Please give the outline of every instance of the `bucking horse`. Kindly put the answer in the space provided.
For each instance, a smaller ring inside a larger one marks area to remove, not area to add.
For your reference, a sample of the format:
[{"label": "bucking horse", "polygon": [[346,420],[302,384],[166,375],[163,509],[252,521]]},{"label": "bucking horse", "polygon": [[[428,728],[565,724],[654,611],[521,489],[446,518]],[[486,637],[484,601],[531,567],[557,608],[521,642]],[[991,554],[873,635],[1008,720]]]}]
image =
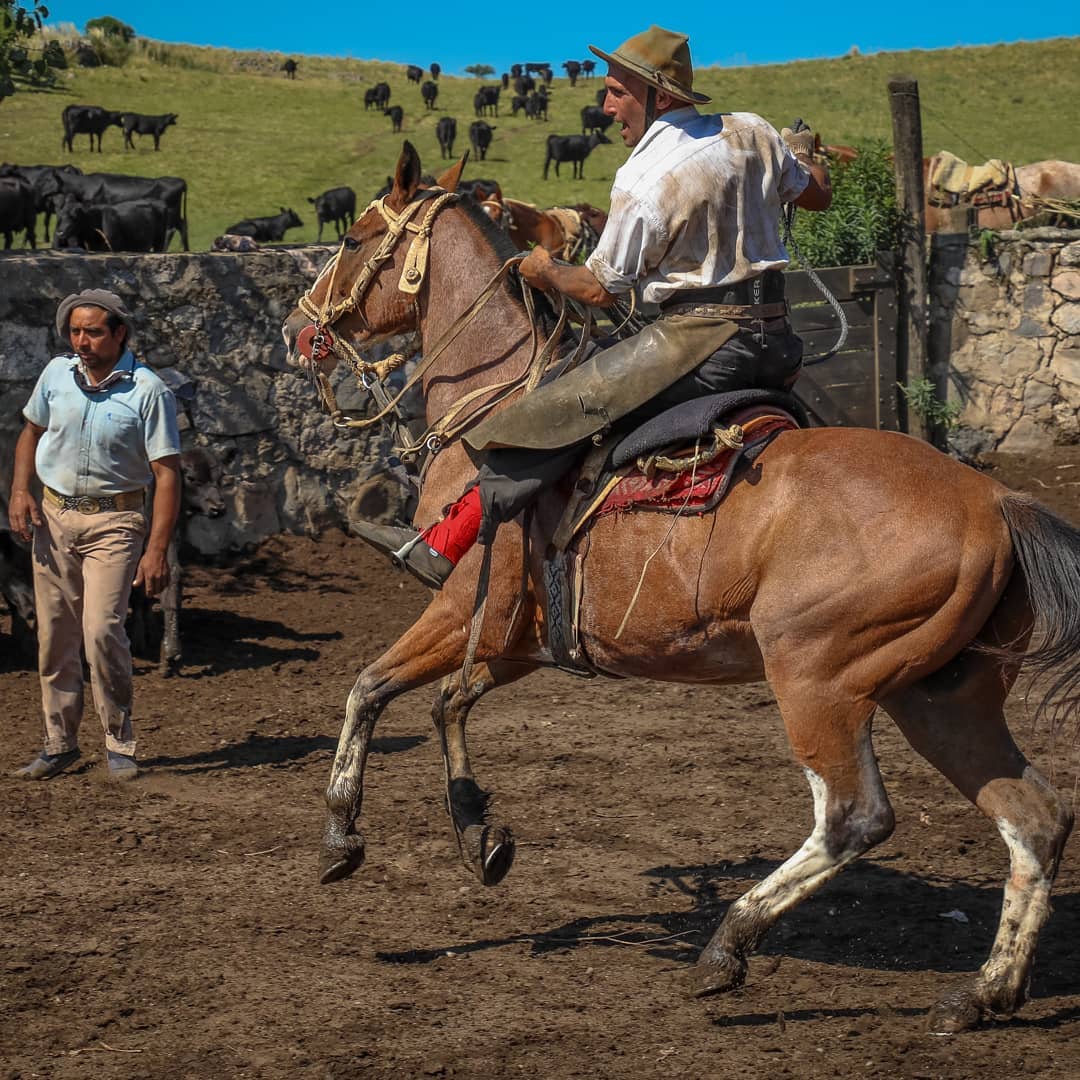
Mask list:
[{"label": "bucking horse", "polygon": [[[1046,706],[1059,722],[1075,708],[1080,676],[1080,533],[1038,504],[910,436],[855,427],[782,430],[737,476],[720,505],[701,514],[619,513],[595,517],[575,539],[579,651],[600,674],[716,686],[766,680],[774,692],[795,758],[807,775],[814,806],[814,828],[800,849],[733,904],[686,977],[696,997],[731,990],[745,981],[748,957],[779,918],[894,831],[894,819],[872,745],[872,721],[880,708],[915,748],[995,824],[1008,850],[1011,866],[994,947],[977,975],[930,1010],[930,1030],[950,1034],[1014,1013],[1025,999],[1037,937],[1050,912],[1050,890],[1074,819],[1069,804],[1026,759],[1007,729],[1003,703],[1023,664],[1051,679]],[[425,188],[416,151],[406,142],[389,194],[368,206],[282,329],[292,351],[303,333],[318,339],[307,368],[322,382],[337,359],[347,360],[367,386],[380,374],[359,352],[388,336],[416,330],[424,344],[418,379],[433,430],[414,521],[430,526],[476,473],[461,436],[476,415],[495,412],[531,390],[536,308],[506,269],[515,259],[509,242],[470,201],[454,195],[461,165]],[[421,616],[388,650],[361,670],[350,693],[326,797],[329,814],[319,863],[323,884],[348,878],[366,857],[359,825],[365,764],[377,720],[390,699],[442,679],[433,714],[446,766],[450,818],[466,865],[487,885],[508,872],[514,851],[510,828],[498,822],[471,770],[464,733],[469,710],[481,696],[554,662],[545,554],[561,521],[569,487],[545,491],[533,509],[501,528],[492,546],[473,548]],[[484,568],[490,573],[482,606],[478,586]]]}]

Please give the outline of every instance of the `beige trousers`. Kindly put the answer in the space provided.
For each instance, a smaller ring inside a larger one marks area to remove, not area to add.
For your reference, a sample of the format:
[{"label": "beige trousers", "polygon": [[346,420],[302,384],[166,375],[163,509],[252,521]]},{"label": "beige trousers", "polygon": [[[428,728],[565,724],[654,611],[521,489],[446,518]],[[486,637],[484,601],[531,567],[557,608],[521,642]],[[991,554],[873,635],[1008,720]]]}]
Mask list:
[{"label": "beige trousers", "polygon": [[84,681],[81,647],[85,649],[95,706],[103,725],[107,750],[133,756],[136,745],[131,726],[132,686],[132,659],[125,624],[130,591],[144,544],[147,524],[141,511],[119,511],[84,514],[74,510],[62,510],[46,499],[40,504],[45,524],[34,529],[33,564],[38,629],[39,663],[45,733],[44,750],[51,755],[76,749],[84,702]]}]

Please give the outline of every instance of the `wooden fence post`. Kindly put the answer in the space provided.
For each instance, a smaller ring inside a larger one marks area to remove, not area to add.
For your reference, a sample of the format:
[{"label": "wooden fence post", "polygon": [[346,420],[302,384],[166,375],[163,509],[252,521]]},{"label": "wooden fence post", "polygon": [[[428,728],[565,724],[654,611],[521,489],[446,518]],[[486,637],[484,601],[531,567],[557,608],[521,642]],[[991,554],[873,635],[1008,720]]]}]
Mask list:
[{"label": "wooden fence post", "polygon": [[[898,207],[901,217],[901,269],[898,296],[898,330],[901,377],[902,385],[927,378],[928,306],[928,281],[926,251],[922,137],[918,82],[909,76],[898,76],[889,81],[888,86],[893,129],[894,157]],[[926,440],[932,439],[933,429],[925,417],[915,413],[905,405],[907,416],[907,431]]]}]

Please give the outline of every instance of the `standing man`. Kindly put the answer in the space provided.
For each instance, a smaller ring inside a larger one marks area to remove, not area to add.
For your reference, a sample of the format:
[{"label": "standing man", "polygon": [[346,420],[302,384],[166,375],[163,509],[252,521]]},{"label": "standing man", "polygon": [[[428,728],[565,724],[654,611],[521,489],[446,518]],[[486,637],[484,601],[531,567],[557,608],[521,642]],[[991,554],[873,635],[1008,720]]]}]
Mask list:
[{"label": "standing man", "polygon": [[[26,422],[17,443],[9,509],[11,530],[24,541],[33,541],[33,564],[45,739],[41,753],[13,775],[30,781],[52,778],[79,759],[78,734],[83,712],[84,684],[81,649],[85,650],[95,705],[104,729],[110,777],[126,781],[138,776],[132,723],[132,659],[125,624],[131,586],[142,585],[150,596],[158,595],[170,579],[165,552],[178,515],[180,494],[180,445],[174,397],[162,380],[130,351],[132,318],[117,295],[105,290],[86,290],[61,302],[55,319],[58,336],[69,338],[74,352],[54,358],[44,369],[23,411]],[[147,540],[146,495],[153,482],[152,526]],[[44,487],[40,505],[31,489],[35,475]]]},{"label": "standing man", "polygon": [[623,143],[633,151],[615,175],[609,218],[596,248],[583,267],[556,262],[538,245],[519,266],[521,276],[532,286],[604,309],[630,293],[661,308],[660,318],[636,335],[604,350],[572,372],[552,381],[483,420],[462,439],[481,458],[478,479],[415,544],[409,530],[365,523],[353,529],[428,585],[438,589],[475,540],[490,544],[500,523],[511,519],[570,468],[590,438],[631,415],[638,422],[678,404],[706,395],[747,388],[789,389],[801,369],[802,343],[789,324],[782,270],[789,262],[778,228],[783,203],[824,211],[832,201],[827,170],[812,160],[814,133],[777,130],[753,113],[700,114],[695,106],[711,100],[693,89],[693,71],[687,36],[654,25],[610,53],[589,46],[608,66],[604,112],[618,121]]}]

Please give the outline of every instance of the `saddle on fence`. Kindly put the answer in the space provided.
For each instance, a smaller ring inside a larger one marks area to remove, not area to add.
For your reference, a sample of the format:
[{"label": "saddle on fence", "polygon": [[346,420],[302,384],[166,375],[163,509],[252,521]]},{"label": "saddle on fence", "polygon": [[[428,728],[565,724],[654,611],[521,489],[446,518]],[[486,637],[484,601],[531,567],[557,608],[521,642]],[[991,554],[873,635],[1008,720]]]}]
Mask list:
[{"label": "saddle on fence", "polygon": [[961,205],[976,207],[1008,205],[1019,191],[1014,166],[1000,159],[991,159],[982,165],[972,166],[948,152],[942,151],[932,159],[927,182],[927,197],[931,206],[949,208]]},{"label": "saddle on fence", "polygon": [[544,564],[549,649],[556,667],[590,677],[598,674],[581,651],[578,635],[583,561],[587,546],[586,526],[600,517],[614,513],[641,511],[702,515],[719,506],[742,466],[752,462],[780,432],[808,425],[806,415],[794,397],[781,391],[743,390],[696,399],[663,412],[630,433],[613,434],[588,453],[578,473]]}]

